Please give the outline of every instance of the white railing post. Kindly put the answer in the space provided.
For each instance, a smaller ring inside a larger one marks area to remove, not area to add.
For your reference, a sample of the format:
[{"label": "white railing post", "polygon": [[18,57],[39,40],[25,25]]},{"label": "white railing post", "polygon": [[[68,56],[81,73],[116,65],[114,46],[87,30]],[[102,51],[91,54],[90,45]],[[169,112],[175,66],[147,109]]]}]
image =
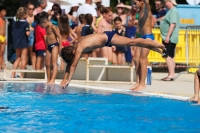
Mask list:
[{"label": "white railing post", "polygon": [[[8,61],[8,45],[7,43],[5,46],[4,55],[4,61],[6,65]],[[8,42],[8,28],[9,22],[7,18],[6,21],[6,40],[8,44]]]}]

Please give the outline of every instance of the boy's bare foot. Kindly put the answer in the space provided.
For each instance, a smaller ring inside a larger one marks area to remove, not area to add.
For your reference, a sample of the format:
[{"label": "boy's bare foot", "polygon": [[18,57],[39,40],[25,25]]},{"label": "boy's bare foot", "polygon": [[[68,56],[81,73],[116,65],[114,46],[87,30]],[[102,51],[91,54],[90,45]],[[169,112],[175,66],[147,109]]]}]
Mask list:
[{"label": "boy's bare foot", "polygon": [[146,88],[146,85],[139,84],[133,91],[136,92],[138,92]]},{"label": "boy's bare foot", "polygon": [[165,47],[164,45],[155,40],[147,39],[145,39],[145,43],[144,43],[143,47],[145,47],[151,50],[159,53],[162,54],[162,52]]},{"label": "boy's bare foot", "polygon": [[194,96],[189,99],[188,100],[188,101],[193,102],[197,102],[199,100],[198,96]]},{"label": "boy's bare foot", "polygon": [[129,89],[133,91],[139,84],[137,81],[136,83]]}]

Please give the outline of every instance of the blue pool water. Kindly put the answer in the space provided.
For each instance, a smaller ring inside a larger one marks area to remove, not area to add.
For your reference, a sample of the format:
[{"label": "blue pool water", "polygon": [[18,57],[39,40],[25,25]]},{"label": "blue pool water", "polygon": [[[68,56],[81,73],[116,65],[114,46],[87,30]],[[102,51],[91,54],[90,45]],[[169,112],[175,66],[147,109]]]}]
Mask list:
[{"label": "blue pool water", "polygon": [[85,89],[72,88],[70,87],[66,89],[61,89],[57,86],[47,86],[41,83],[37,84],[5,83],[0,83],[0,107],[8,107],[8,109],[0,109],[0,132],[45,132],[59,133],[66,132],[99,132],[104,133],[129,132],[152,133],[163,132],[174,133],[183,132],[200,133],[200,106],[195,106],[191,103],[161,98],[144,96],[134,96],[123,94],[112,93],[103,91],[97,91]]}]

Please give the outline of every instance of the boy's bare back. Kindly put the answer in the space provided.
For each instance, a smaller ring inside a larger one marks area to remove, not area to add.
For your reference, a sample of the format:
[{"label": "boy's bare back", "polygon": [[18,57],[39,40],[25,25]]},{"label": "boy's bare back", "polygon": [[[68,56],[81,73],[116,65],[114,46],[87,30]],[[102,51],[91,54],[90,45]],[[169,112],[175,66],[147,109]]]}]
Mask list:
[{"label": "boy's bare back", "polygon": [[85,37],[80,39],[78,43],[77,41],[77,49],[79,49],[83,52],[82,53],[92,52],[91,51],[97,48],[100,48],[104,46],[107,40],[107,36],[104,34],[100,34],[97,33],[93,34],[86,36]]}]

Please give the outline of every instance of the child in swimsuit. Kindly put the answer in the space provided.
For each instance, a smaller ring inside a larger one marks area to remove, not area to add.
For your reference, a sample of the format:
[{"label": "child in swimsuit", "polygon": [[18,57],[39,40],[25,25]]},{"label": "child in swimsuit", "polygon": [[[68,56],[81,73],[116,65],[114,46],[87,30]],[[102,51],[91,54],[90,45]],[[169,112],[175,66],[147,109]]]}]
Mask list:
[{"label": "child in swimsuit", "polygon": [[3,70],[1,69],[6,68],[5,64],[4,63],[4,56],[3,58],[5,49],[6,41],[6,35],[5,37],[6,33],[6,20],[4,18],[6,15],[6,7],[2,6],[0,6],[0,70]]},{"label": "child in swimsuit", "polygon": [[[139,34],[136,35],[138,38],[140,33],[141,36],[141,38],[145,39],[154,40],[154,37],[152,33],[152,18],[151,7],[149,1],[150,0],[134,0],[134,4],[137,9],[139,14],[137,31]],[[150,51],[149,49],[141,48],[136,48],[134,57],[133,59],[135,64],[135,68],[137,76],[137,80],[136,84],[132,87],[131,86],[131,90],[136,91],[140,91],[146,88],[145,80],[146,78],[147,72],[148,58],[147,58]]]},{"label": "child in swimsuit", "polygon": [[46,49],[46,31],[43,27],[42,29],[40,18],[39,20],[40,16],[41,14],[42,16],[42,13],[38,13],[35,17],[35,19],[37,22],[35,29],[35,41],[34,50],[36,54],[36,60],[35,69],[37,70],[41,70],[43,68],[44,60],[44,56]]},{"label": "child in swimsuit", "polygon": [[[85,25],[82,27],[81,36],[84,37],[88,35],[95,33],[94,32],[93,28],[91,27],[93,20],[93,18],[91,14],[86,14],[85,13],[84,18]],[[82,57],[84,57],[88,58],[91,54],[92,51],[85,54],[82,54]]]},{"label": "child in swimsuit", "polygon": [[[113,55],[113,64],[115,64],[122,65],[124,53],[125,53],[125,47],[123,46],[116,46],[116,50],[114,50]],[[125,36],[125,31],[123,29],[122,23],[122,19],[120,17],[116,17],[114,20],[115,26],[116,28],[114,29],[115,33],[121,36]]]},{"label": "child in swimsuit", "polygon": [[[46,12],[42,12],[42,15],[40,17],[40,21],[42,22],[42,26],[47,29],[46,30],[47,35],[46,38],[47,48],[48,50],[46,52],[46,61],[47,79],[47,83],[50,84],[55,84],[55,79],[57,74],[58,68],[57,64],[58,54],[62,47],[62,39],[59,31],[57,27],[52,24],[48,19],[48,14]],[[51,64],[52,62],[53,69],[51,75]],[[58,42],[59,39],[59,44]]]},{"label": "child in swimsuit", "polygon": [[[72,43],[77,39],[72,37],[71,38],[71,33],[69,32],[73,32],[70,27],[68,17],[66,14],[62,14],[64,15],[61,15],[58,21],[58,27],[61,35],[62,41],[62,48],[72,45]],[[62,70],[64,70],[64,64],[63,60],[59,57],[60,63],[61,61],[60,68]],[[68,39],[69,35],[71,39],[72,38],[73,38],[72,41],[69,42]]]}]

